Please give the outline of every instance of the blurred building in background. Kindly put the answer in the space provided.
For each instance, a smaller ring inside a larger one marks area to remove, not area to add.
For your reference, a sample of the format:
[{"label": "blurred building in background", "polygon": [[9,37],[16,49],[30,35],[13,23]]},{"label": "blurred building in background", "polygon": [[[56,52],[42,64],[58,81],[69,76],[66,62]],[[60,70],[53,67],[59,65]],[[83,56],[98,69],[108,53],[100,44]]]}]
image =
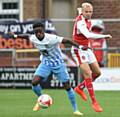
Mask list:
[{"label": "blurred building in background", "polygon": [[[50,19],[50,20],[55,27],[57,34],[66,37],[72,37],[72,33],[74,21],[75,17],[78,15],[77,10],[78,6],[79,8],[83,2],[88,2],[92,3],[94,8],[93,19],[96,20],[98,19],[103,21],[105,29],[103,33],[110,33],[113,37],[113,38],[106,41],[106,42],[108,46],[108,50],[105,51],[107,51],[109,56],[107,57],[106,58],[106,63],[110,66],[116,62],[110,62],[113,61],[119,61],[120,45],[120,11],[120,4],[119,0],[71,0],[0,0],[0,33],[1,31],[5,32],[7,29],[6,25],[10,25],[10,29],[16,31],[18,28],[20,32],[20,30],[19,25],[12,25],[12,26],[9,24],[19,24],[32,21],[46,19],[44,20]],[[11,40],[7,43],[3,40],[0,45],[7,44],[5,45],[10,44],[12,45],[13,41]],[[31,25],[25,25],[22,27],[26,27],[25,30],[30,29],[31,31]],[[5,24],[5,26],[3,25],[1,24]],[[26,40],[24,43],[26,44]],[[118,63],[119,62],[115,63],[118,64]],[[52,25],[47,25],[50,26]]]},{"label": "blurred building in background", "polygon": [[73,21],[77,14],[77,7],[81,7],[79,6],[84,2],[89,2],[93,4],[94,8],[93,20],[94,19],[103,19],[105,26],[106,30],[104,31],[107,33],[113,34],[112,35],[114,39],[110,40],[108,40],[108,45],[111,47],[120,47],[120,34],[119,30],[120,26],[120,4],[119,0],[76,0],[0,0],[0,20],[5,19],[5,20],[10,19],[14,19],[18,20],[22,22],[23,21],[34,19],[52,19],[55,25],[58,32],[58,34],[69,37],[73,37],[70,35],[72,35]]}]

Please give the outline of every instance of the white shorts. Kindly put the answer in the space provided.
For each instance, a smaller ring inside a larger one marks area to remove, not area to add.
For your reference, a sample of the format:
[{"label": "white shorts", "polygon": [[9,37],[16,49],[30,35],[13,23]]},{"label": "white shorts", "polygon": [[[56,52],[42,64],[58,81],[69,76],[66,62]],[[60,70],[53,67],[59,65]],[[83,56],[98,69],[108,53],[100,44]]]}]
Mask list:
[{"label": "white shorts", "polygon": [[90,64],[97,61],[95,56],[92,50],[90,49],[84,50],[73,47],[71,49],[72,56],[76,62],[76,63],[78,66],[83,63],[87,63]]}]

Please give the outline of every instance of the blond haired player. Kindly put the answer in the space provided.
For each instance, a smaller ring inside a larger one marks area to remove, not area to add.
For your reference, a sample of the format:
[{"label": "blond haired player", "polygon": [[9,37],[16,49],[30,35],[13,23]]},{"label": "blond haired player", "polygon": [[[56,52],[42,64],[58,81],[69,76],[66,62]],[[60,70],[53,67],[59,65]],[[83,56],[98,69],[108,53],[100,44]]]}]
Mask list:
[{"label": "blond haired player", "polygon": [[112,38],[112,36],[108,34],[106,35],[100,34],[96,34],[91,32],[91,17],[93,13],[93,8],[92,4],[88,3],[83,3],[81,9],[80,8],[78,9],[79,13],[75,21],[73,32],[73,38],[74,42],[78,43],[81,47],[81,49],[77,49],[77,48],[73,46],[71,50],[73,58],[75,59],[78,65],[79,65],[83,75],[84,79],[85,80],[81,83],[74,89],[76,93],[78,93],[86,102],[87,100],[87,96],[85,94],[83,89],[86,87],[89,93],[90,97],[92,101],[92,108],[97,112],[102,112],[103,110],[101,106],[99,104],[95,97],[92,81],[94,81],[99,75],[100,77],[101,71],[100,73],[100,68],[94,54],[90,48],[89,49],[89,45],[90,41],[89,38],[95,39],[104,38]]}]

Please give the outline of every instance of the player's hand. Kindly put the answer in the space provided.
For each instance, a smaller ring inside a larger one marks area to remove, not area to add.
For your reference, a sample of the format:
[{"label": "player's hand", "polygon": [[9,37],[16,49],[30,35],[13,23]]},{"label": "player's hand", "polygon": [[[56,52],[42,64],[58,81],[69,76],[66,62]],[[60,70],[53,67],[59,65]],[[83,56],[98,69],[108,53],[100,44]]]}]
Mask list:
[{"label": "player's hand", "polygon": [[85,51],[89,49],[93,49],[92,48],[85,46],[81,46],[80,44],[79,49],[80,49]]},{"label": "player's hand", "polygon": [[13,38],[13,39],[17,38],[17,35],[12,32],[8,32],[8,34],[9,38]]},{"label": "player's hand", "polygon": [[105,36],[107,37],[105,38],[111,38],[113,37],[109,34]]}]

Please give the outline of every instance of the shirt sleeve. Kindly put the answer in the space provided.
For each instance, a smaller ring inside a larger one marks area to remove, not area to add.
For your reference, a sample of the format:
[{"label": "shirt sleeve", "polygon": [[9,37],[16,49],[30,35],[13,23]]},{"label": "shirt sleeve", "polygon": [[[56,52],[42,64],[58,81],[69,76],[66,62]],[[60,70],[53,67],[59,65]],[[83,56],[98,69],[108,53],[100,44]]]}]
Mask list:
[{"label": "shirt sleeve", "polygon": [[53,35],[50,41],[50,44],[56,44],[61,43],[64,37],[59,36],[55,35]]},{"label": "shirt sleeve", "polygon": [[35,38],[33,34],[31,36],[30,34],[29,40],[33,42],[34,38]]},{"label": "shirt sleeve", "polygon": [[101,38],[105,38],[106,36],[107,35],[100,34],[96,34],[92,32],[89,31],[86,26],[85,22],[81,21],[78,21],[77,23],[77,27],[80,33],[81,33],[87,38],[97,39]]}]

